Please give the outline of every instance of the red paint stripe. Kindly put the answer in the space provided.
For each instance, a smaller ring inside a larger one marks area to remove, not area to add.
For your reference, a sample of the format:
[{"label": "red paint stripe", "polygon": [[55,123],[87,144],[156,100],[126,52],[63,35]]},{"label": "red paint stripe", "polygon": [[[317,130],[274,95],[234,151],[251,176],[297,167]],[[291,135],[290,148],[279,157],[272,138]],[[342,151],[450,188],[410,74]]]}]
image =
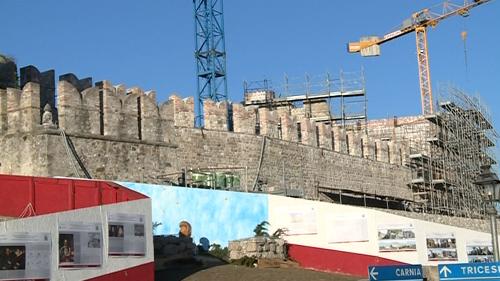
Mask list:
[{"label": "red paint stripe", "polygon": [[86,280],[89,281],[118,281],[116,280],[125,281],[154,281],[154,272],[155,266],[154,262],[152,262],[129,268],[108,274]]},{"label": "red paint stripe", "polygon": [[298,262],[303,267],[323,271],[341,273],[363,277],[367,277],[368,266],[373,265],[402,265],[407,264],[401,262],[374,256],[354,253],[335,250],[289,244],[288,252],[290,258]]},{"label": "red paint stripe", "polygon": [[[6,175],[0,175],[0,216],[11,217],[19,217],[31,202],[32,208],[37,215],[49,214],[76,209],[84,208],[148,198],[147,196],[119,185],[113,182],[94,180],[87,180],[60,178],[54,178]],[[29,212],[28,216],[33,216],[33,212]]]}]

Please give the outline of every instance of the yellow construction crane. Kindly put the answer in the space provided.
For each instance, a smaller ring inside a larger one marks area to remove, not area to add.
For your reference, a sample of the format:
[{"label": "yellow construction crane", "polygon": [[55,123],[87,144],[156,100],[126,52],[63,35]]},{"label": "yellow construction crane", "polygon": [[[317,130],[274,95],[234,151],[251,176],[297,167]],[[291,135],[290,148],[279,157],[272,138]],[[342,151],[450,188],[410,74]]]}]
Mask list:
[{"label": "yellow construction crane", "polygon": [[469,14],[469,10],[479,5],[489,2],[490,0],[475,0],[471,1],[465,0],[460,1],[446,1],[434,7],[425,9],[415,13],[408,19],[404,20],[401,26],[397,29],[380,37],[367,37],[361,38],[359,42],[352,42],[348,44],[348,52],[353,53],[359,52],[363,56],[376,56],[380,55],[380,45],[409,33],[415,32],[420,85],[422,114],[427,115],[433,113],[433,103],[429,64],[426,30],[428,26],[434,27],[442,20],[454,15],[460,15],[466,18]]}]

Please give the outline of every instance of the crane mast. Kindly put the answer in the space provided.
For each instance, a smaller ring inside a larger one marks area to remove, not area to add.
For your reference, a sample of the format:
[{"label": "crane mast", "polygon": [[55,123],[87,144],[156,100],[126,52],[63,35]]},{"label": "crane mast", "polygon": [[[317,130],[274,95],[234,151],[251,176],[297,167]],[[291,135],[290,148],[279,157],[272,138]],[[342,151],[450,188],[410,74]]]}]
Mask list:
[{"label": "crane mast", "polygon": [[195,126],[199,127],[203,127],[204,123],[203,116],[203,102],[206,100],[212,100],[218,102],[223,101],[227,101],[228,97],[227,92],[226,65],[226,57],[223,12],[223,0],[193,0],[194,7],[195,39],[195,51],[197,87],[197,100],[195,105],[197,113],[195,120]]},{"label": "crane mast", "polygon": [[428,115],[433,113],[433,101],[431,83],[429,61],[427,42],[426,27],[421,26],[415,29],[416,39],[416,44],[418,65],[419,75],[419,81],[421,97],[421,106],[423,115]]},{"label": "crane mast", "polygon": [[407,18],[399,28],[380,37],[364,37],[358,42],[350,42],[348,45],[348,52],[353,53],[359,52],[362,56],[376,56],[380,55],[380,45],[415,31],[416,37],[416,44],[421,100],[422,114],[427,115],[433,113],[433,102],[428,51],[427,36],[427,26],[435,27],[441,21],[453,15],[460,15],[464,17],[468,17],[470,9],[477,6],[492,1],[490,0],[475,0],[471,1],[465,0],[459,4],[458,1],[446,1],[434,7],[425,9],[415,13],[408,19]]}]

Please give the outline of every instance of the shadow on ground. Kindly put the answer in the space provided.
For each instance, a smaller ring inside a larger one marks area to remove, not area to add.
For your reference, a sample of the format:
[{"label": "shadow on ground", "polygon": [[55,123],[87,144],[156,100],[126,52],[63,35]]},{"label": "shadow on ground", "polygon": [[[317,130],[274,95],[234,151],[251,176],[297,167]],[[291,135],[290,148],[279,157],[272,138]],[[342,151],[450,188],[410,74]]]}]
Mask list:
[{"label": "shadow on ground", "polygon": [[168,264],[163,270],[156,271],[155,281],[208,281],[212,280],[217,281],[315,281],[359,281],[360,277],[349,276],[315,271],[299,268],[253,268],[225,263],[217,258],[209,256],[198,256],[194,259],[186,260]]},{"label": "shadow on ground", "polygon": [[162,269],[155,271],[155,281],[177,281],[184,280],[188,277],[200,271],[209,269],[213,267],[225,265],[228,263],[220,259],[209,254],[205,254],[199,255],[193,258],[179,259],[174,261],[170,261],[163,264]]}]

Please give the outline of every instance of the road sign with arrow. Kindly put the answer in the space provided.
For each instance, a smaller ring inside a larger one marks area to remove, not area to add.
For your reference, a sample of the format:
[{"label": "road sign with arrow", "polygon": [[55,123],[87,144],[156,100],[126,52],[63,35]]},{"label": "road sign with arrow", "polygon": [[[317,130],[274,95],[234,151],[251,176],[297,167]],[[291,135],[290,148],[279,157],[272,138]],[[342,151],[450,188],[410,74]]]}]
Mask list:
[{"label": "road sign with arrow", "polygon": [[500,263],[496,262],[490,263],[473,263],[451,264],[442,264],[438,265],[439,279],[442,281],[500,281]]},{"label": "road sign with arrow", "polygon": [[422,265],[395,265],[393,266],[370,266],[368,269],[369,281],[396,281],[400,280],[411,281],[423,281]]}]

